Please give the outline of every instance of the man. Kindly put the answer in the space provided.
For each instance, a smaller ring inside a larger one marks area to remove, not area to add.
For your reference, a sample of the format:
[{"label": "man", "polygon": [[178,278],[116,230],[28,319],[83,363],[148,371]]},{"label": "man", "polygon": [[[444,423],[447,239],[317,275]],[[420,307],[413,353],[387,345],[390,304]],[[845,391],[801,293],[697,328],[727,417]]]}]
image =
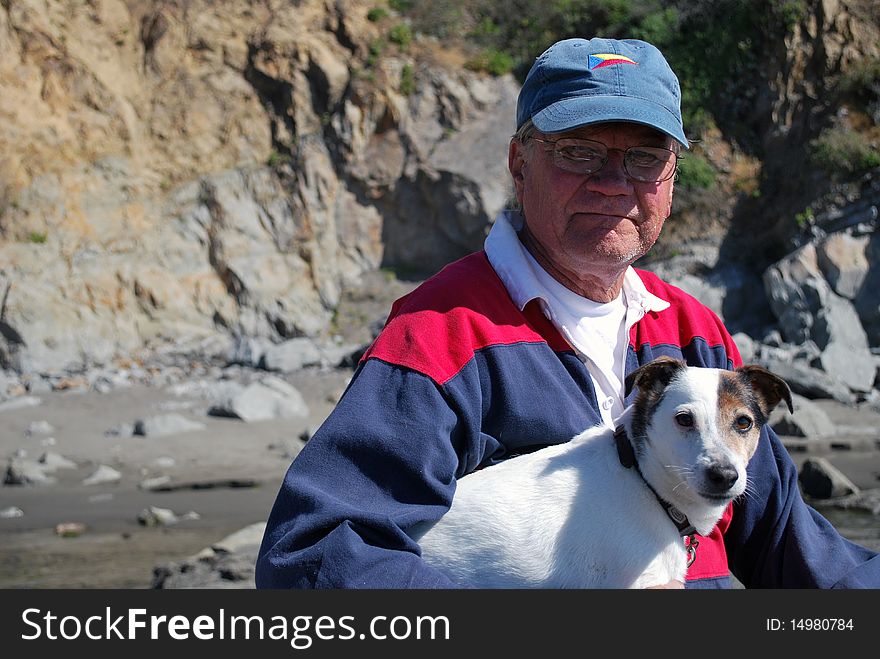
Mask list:
[{"label": "man", "polygon": [[[386,327],[365,355],[339,404],[290,467],[270,517],[257,564],[257,587],[356,588],[462,587],[426,565],[408,532],[416,523],[438,520],[450,507],[457,478],[515,455],[565,441],[589,426],[612,423],[627,403],[622,386],[626,373],[662,354],[682,358],[694,366],[731,368],[741,364],[736,346],[717,317],[694,299],[650,274],[630,267],[653,246],[671,209],[677,153],[688,146],[681,123],[679,83],[658,49],[638,40],[572,39],[554,44],[535,61],[518,98],[517,131],[509,147],[509,166],[521,210],[504,212],[494,223],[483,250],[455,262],[393,305]],[[843,539],[830,524],[801,501],[794,464],[772,430],[767,429],[749,469],[750,494],[732,506],[709,536],[699,539],[699,552],[687,575],[688,587],[729,587],[731,570],[746,587],[880,587],[880,557]]]}]

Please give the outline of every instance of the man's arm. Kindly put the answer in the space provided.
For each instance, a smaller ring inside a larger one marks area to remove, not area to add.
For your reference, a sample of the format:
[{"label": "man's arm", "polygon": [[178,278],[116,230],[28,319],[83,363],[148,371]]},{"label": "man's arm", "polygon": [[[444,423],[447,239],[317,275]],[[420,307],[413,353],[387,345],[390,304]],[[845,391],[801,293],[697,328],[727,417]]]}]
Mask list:
[{"label": "man's arm", "polygon": [[880,588],[880,555],[843,538],[833,525],[803,501],[798,485],[798,475],[796,467],[776,434],[768,427],[764,431],[748,469],[748,489],[743,499],[737,502],[731,524],[724,537],[732,572],[748,588]]},{"label": "man's arm", "polygon": [[336,408],[295,459],[284,480],[269,519],[256,567],[256,586],[263,588],[413,588],[452,587],[448,579],[421,561],[418,545],[405,533],[412,524],[439,519],[451,505],[459,459],[468,435],[460,416],[451,407],[443,391],[430,379],[414,371],[371,359],[363,364]]}]

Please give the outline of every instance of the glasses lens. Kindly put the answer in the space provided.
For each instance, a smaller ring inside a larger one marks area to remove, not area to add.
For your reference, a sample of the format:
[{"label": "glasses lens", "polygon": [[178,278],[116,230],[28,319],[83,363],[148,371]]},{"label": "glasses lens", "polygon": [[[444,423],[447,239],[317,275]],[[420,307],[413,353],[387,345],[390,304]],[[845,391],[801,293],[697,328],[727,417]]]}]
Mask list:
[{"label": "glasses lens", "polygon": [[665,148],[653,147],[631,147],[625,151],[624,166],[627,173],[631,178],[645,182],[658,182],[666,180],[672,176],[675,170],[676,158],[675,153]]},{"label": "glasses lens", "polygon": [[555,144],[554,161],[557,166],[565,170],[578,173],[593,173],[601,169],[607,158],[607,149],[602,143],[586,140],[570,138],[557,140]]}]

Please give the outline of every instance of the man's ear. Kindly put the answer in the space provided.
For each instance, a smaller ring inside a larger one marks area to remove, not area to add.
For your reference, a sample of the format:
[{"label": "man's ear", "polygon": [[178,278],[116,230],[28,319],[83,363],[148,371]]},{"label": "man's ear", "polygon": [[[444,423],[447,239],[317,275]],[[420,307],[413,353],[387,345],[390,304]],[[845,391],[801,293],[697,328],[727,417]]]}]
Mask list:
[{"label": "man's ear", "polygon": [[516,200],[521,206],[523,202],[524,177],[525,159],[525,146],[518,139],[512,139],[509,144],[508,165],[514,184]]}]

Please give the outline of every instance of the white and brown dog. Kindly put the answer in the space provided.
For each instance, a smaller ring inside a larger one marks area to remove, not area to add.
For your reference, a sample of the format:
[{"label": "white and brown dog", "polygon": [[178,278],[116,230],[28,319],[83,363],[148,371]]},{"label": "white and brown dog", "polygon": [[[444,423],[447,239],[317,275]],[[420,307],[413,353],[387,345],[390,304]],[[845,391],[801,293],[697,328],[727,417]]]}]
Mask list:
[{"label": "white and brown dog", "polygon": [[784,381],[760,366],[748,365],[732,371],[690,367],[678,360],[660,357],[630,374],[625,381],[626,391],[639,387],[635,402],[619,417],[617,432],[605,427],[590,428],[566,443],[519,456],[463,477],[458,482],[451,509],[437,522],[411,531],[420,544],[424,561],[442,570],[460,585],[481,588],[645,588],[684,580],[690,554],[681,536],[709,534],[730,502],[747,491],[746,467],[757,446],[760,430],[772,409],[782,400],[792,409],[790,389]]}]

